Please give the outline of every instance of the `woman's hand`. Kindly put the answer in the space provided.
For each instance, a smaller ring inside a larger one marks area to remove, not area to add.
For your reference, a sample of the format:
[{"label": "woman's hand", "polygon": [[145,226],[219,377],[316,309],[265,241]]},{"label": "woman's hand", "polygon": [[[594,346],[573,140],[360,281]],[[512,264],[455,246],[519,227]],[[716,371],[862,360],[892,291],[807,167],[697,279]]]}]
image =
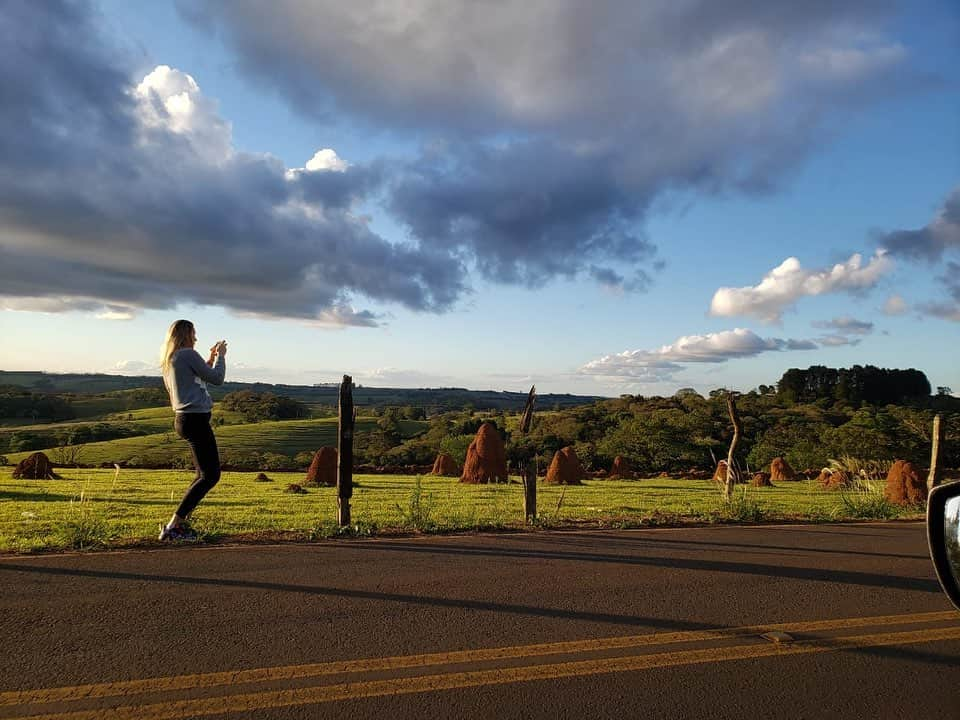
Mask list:
[{"label": "woman's hand", "polygon": [[225,356],[227,349],[227,343],[225,340],[221,340],[217,345],[218,351],[221,356]]}]

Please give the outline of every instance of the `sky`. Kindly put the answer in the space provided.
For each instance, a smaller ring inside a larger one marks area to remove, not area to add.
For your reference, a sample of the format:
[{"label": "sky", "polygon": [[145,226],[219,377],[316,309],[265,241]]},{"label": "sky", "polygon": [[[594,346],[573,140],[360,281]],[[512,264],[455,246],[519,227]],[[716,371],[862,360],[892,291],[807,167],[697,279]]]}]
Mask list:
[{"label": "sky", "polygon": [[728,0],[410,2],[199,0],[191,2],[6,0],[0,26],[0,369],[156,375],[165,328],[181,316],[195,321],[200,349],[226,338],[229,380],[303,384],[338,381],[344,373],[371,387],[446,387],[607,395],[671,395],[679,388],[747,390],[776,381],[790,367],[871,365],[922,369],[934,385],[960,390],[960,93],[960,9],[952,0],[811,2]]}]

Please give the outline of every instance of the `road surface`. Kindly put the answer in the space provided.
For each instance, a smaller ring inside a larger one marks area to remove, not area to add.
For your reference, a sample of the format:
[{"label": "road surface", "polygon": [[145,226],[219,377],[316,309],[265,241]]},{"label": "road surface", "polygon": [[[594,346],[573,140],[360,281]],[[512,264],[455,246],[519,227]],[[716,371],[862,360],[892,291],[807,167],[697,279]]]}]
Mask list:
[{"label": "road surface", "polygon": [[326,542],[312,545],[193,547],[144,551],[0,558],[0,717],[154,720],[197,717],[250,718],[621,718],[960,718],[960,618],[937,587],[920,522],[868,524],[657,529],[617,532],[567,532]]}]

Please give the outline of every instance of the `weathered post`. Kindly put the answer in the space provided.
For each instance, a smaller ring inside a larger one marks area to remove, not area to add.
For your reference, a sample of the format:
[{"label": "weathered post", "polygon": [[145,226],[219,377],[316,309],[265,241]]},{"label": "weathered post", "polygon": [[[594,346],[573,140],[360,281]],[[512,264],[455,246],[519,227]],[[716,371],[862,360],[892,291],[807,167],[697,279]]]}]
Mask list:
[{"label": "weathered post", "polygon": [[[537,513],[537,470],[534,456],[525,456],[522,461],[521,469],[524,491],[524,507],[525,521],[531,523],[536,521]],[[527,399],[520,423],[520,433],[525,436],[529,433],[532,424],[533,410],[536,397],[535,386],[532,386]]]},{"label": "weathered post", "polygon": [[939,463],[940,445],[942,440],[943,434],[941,426],[941,415],[936,414],[933,421],[931,458],[927,481],[927,486],[928,492],[939,484]]},{"label": "weathered post", "polygon": [[338,456],[337,485],[337,517],[339,526],[346,526],[351,523],[350,506],[350,499],[352,495],[353,441],[355,421],[355,412],[352,395],[352,377],[344,375],[339,391],[338,414]]},{"label": "weathered post", "polygon": [[733,486],[737,480],[737,471],[734,464],[734,457],[735,449],[739,441],[742,429],[739,417],[736,409],[732,392],[728,392],[726,398],[729,416],[734,428],[734,434],[728,451],[727,462],[727,473],[726,482],[724,490],[724,496],[728,501],[732,496]]}]

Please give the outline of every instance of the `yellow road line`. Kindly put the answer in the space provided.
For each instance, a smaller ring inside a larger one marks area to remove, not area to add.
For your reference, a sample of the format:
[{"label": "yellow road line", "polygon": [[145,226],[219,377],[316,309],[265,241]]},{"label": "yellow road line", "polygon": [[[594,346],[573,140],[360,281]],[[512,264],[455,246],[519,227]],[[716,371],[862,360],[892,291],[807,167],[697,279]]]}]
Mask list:
[{"label": "yellow road line", "polygon": [[132,680],[0,693],[0,706],[61,702],[92,698],[121,697],[146,693],[306,678],[337,674],[385,671],[409,668],[535,657],[556,654],[569,654],[721,639],[777,631],[796,633],[846,629],[867,626],[919,624],[957,619],[957,613],[953,611],[893,615],[761,625],[698,631],[673,632],[527,645],[523,646],[492,648],[286,666]]},{"label": "yellow road line", "polygon": [[175,720],[179,718],[223,714],[391,695],[400,695],[521,682],[537,681],[716,662],[809,654],[876,646],[909,644],[948,640],[960,640],[960,626],[914,631],[874,634],[798,642],[786,645],[758,644],[571,662],[422,676],[250,693],[211,698],[175,701],[144,705],[28,716],[25,720]]}]

